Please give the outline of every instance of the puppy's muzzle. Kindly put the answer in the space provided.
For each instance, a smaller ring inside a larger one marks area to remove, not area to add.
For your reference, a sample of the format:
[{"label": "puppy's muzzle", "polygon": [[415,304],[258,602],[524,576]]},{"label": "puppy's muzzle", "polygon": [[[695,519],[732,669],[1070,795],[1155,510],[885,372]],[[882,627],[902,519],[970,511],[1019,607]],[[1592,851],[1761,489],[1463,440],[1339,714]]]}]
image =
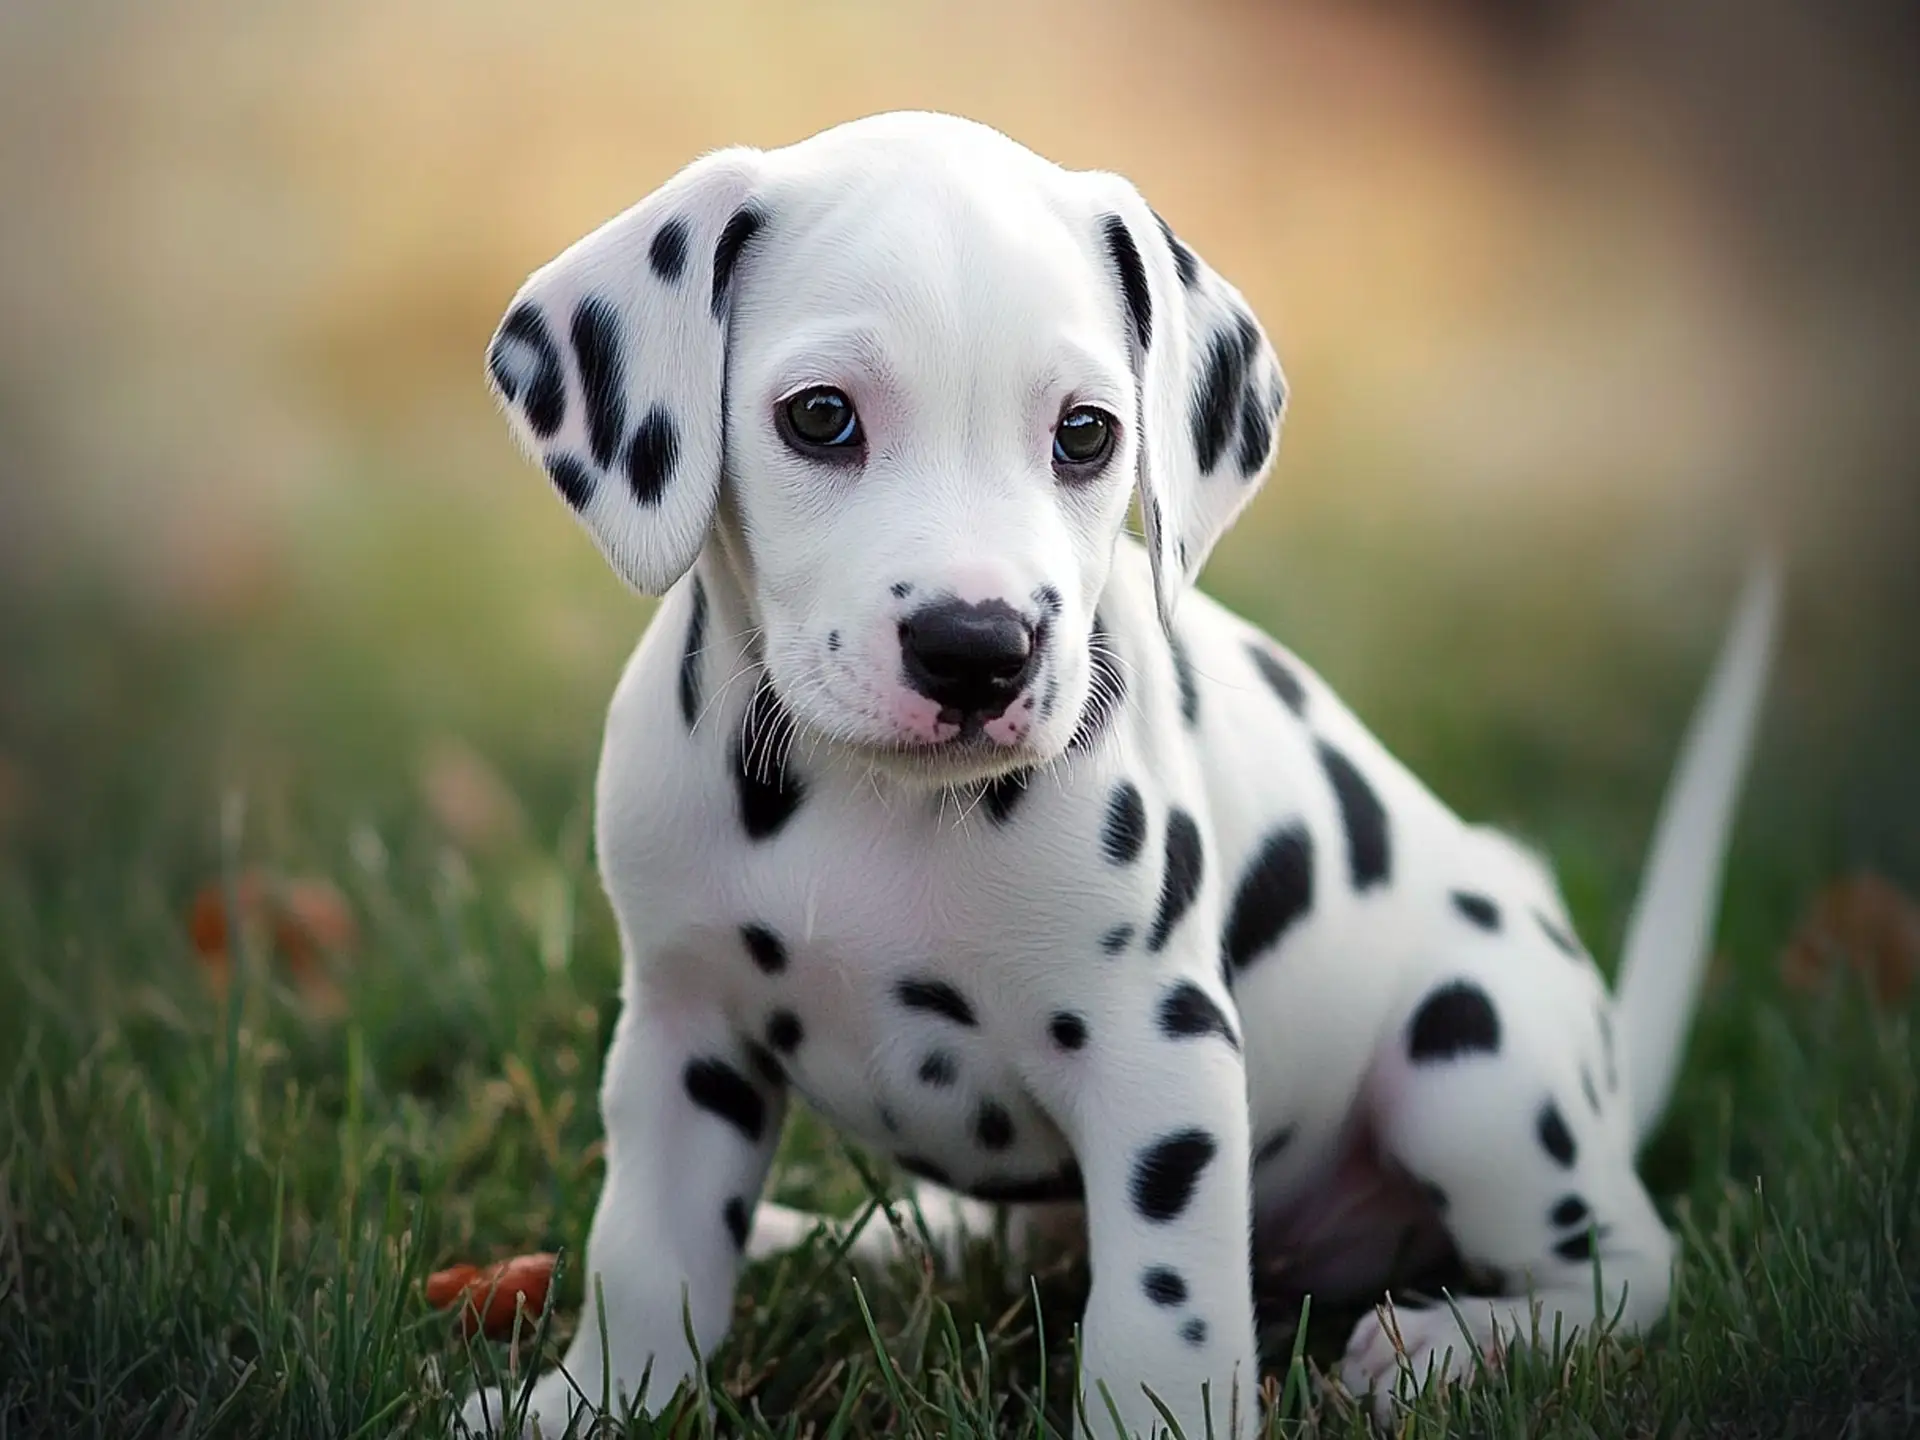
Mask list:
[{"label": "puppy's muzzle", "polygon": [[926,605],[899,623],[899,634],[904,674],[909,687],[942,707],[942,718],[955,722],[991,720],[1003,713],[1023,689],[1033,670],[1038,650],[1034,626],[1009,604],[996,600],[977,603],[944,601]]}]

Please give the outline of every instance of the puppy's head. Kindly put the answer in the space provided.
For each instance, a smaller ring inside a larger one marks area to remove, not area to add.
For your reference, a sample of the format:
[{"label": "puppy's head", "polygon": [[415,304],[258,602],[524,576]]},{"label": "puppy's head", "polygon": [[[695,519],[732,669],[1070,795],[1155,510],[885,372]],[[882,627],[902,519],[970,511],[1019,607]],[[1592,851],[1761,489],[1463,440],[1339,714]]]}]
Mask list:
[{"label": "puppy's head", "polygon": [[520,436],[619,574],[642,593],[664,593],[708,546],[742,593],[772,683],[798,722],[816,736],[941,783],[990,775],[1057,756],[1104,695],[1098,604],[1131,495],[1138,493],[1162,621],[1269,469],[1286,398],[1278,361],[1241,295],[1186,248],[1121,178],[1061,169],[988,128],[947,116],[895,113],[852,122],[781,150],[711,153],[536,272],[517,295],[489,348],[488,373]]}]

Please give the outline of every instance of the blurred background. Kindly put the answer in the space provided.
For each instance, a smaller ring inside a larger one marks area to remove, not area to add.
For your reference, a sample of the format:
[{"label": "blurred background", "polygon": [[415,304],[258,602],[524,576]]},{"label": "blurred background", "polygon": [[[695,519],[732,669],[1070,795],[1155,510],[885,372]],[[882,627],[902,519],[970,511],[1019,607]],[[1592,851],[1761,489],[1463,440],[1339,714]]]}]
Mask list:
[{"label": "blurred background", "polygon": [[1295,397],[1275,476],[1204,582],[1295,646],[1454,804],[1554,844],[1596,947],[1610,954],[1654,799],[1751,546],[1779,543],[1793,565],[1784,661],[1735,883],[1771,945],[1814,878],[1864,868],[1920,877],[1915,579],[1920,303],[1915,190],[1920,13],[1906,3],[1410,0],[1294,4],[1135,0],[649,5],[481,0],[7,1],[0,15],[0,831],[24,887],[65,882],[80,855],[123,855],[158,914],[217,861],[221,796],[244,794],[260,850],[333,866],[363,828],[492,804],[553,844],[577,844],[602,708],[648,606],[622,590],[507,436],[480,378],[484,342],[524,273],[711,146],[782,143],[884,107],[949,108],[992,123],[1063,164],[1126,172],[1188,241],[1246,292],[1277,341]]}]

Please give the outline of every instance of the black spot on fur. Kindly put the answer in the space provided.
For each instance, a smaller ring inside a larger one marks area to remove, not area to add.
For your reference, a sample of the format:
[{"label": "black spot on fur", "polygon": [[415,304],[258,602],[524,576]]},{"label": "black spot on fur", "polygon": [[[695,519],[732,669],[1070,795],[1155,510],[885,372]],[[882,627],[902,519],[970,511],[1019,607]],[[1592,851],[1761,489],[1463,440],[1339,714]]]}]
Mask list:
[{"label": "black spot on fur", "polygon": [[919,1080],[931,1088],[947,1088],[953,1084],[957,1076],[957,1067],[953,1056],[947,1052],[935,1050],[924,1057],[917,1072]]},{"label": "black spot on fur", "polygon": [[[561,426],[565,415],[565,386],[558,351],[539,308],[530,301],[515,307],[502,324],[489,356],[489,370],[507,401],[520,403],[530,428],[539,439],[549,439]],[[508,368],[505,342],[511,340],[533,351],[534,370],[523,382]]]},{"label": "black spot on fur", "polygon": [[1186,1321],[1180,1330],[1181,1338],[1189,1345],[1196,1348],[1203,1346],[1208,1332],[1206,1322],[1198,1317]]},{"label": "black spot on fur", "polygon": [[739,209],[730,217],[717,240],[713,257],[711,311],[716,320],[724,315],[728,302],[733,273],[742,250],[762,225],[764,218],[759,210],[749,205]]},{"label": "black spot on fur", "polygon": [[1206,357],[1191,404],[1192,439],[1203,474],[1212,474],[1233,436],[1250,365],[1258,345],[1258,332],[1250,317],[1240,313],[1233,327],[1218,329],[1208,342]]},{"label": "black spot on fur", "polygon": [[1294,1138],[1295,1132],[1293,1126],[1286,1126],[1271,1136],[1256,1149],[1253,1159],[1253,1165],[1256,1169],[1277,1158],[1287,1150]]},{"label": "black spot on fur", "polygon": [[655,405],[649,409],[634,432],[627,454],[627,470],[631,492],[640,504],[650,507],[659,505],[677,464],[679,445],[676,426],[670,414],[663,406]]},{"label": "black spot on fur", "polygon": [[1133,236],[1118,214],[1103,216],[1102,227],[1107,249],[1119,276],[1134,336],[1142,353],[1150,347],[1152,328],[1152,304],[1145,270]]},{"label": "black spot on fur", "polygon": [[1203,845],[1198,825],[1186,811],[1176,808],[1169,811],[1165,845],[1165,863],[1159,905],[1147,943],[1148,950],[1154,952],[1161,950],[1198,895],[1202,881],[1204,861]]},{"label": "black spot on fur", "polygon": [[1182,719],[1190,730],[1197,724],[1199,699],[1195,676],[1187,649],[1177,634],[1170,632],[1167,637],[1167,644],[1174,670]]},{"label": "black spot on fur", "polygon": [[952,1188],[954,1183],[948,1172],[936,1163],[922,1157],[911,1155],[895,1156],[895,1162],[900,1168],[908,1173],[946,1187]]},{"label": "black spot on fur", "polygon": [[1243,478],[1251,480],[1267,460],[1273,444],[1275,412],[1256,384],[1249,380],[1241,399],[1240,430],[1237,462]]},{"label": "black spot on fur", "polygon": [[596,487],[595,478],[586,465],[575,457],[561,452],[546,457],[545,468],[552,482],[570,508],[577,512],[582,511],[592,498]]},{"label": "black spot on fur", "polygon": [[1114,865],[1129,864],[1139,857],[1145,841],[1147,821],[1145,806],[1138,788],[1131,781],[1121,781],[1114,788],[1111,794],[1102,835],[1102,848],[1107,860]]},{"label": "black spot on fur", "polygon": [[1344,753],[1322,739],[1318,746],[1322,764],[1334,791],[1346,833],[1350,876],[1353,889],[1363,891],[1388,880],[1392,859],[1387,813],[1370,785]]},{"label": "black spot on fur", "polygon": [[895,997],[901,1005],[910,1010],[938,1015],[964,1027],[976,1027],[978,1023],[974,1010],[965,996],[954,985],[942,980],[915,977],[901,980],[895,985]]},{"label": "black spot on fur", "polygon": [[688,1095],[695,1105],[730,1124],[748,1140],[756,1143],[763,1137],[766,1121],[765,1100],[749,1079],[726,1060],[709,1057],[691,1060],[684,1070],[683,1083]]},{"label": "black spot on fur", "polygon": [[1307,691],[1294,671],[1267,648],[1258,642],[1249,642],[1246,648],[1256,668],[1265,682],[1288,709],[1296,716],[1304,716],[1307,701]]},{"label": "black spot on fur", "polygon": [[1542,1108],[1537,1118],[1537,1137],[1542,1147],[1557,1164],[1564,1168],[1571,1168],[1576,1162],[1577,1148],[1573,1137],[1557,1105],[1549,1099]]},{"label": "black spot on fur", "polygon": [[890,593],[897,598],[906,598],[912,591],[913,587],[910,582],[900,581],[893,584],[890,588]]},{"label": "black spot on fur", "polygon": [[1409,1025],[1407,1045],[1409,1059],[1416,1064],[1430,1064],[1480,1054],[1497,1054],[1502,1029],[1494,1006],[1482,988],[1464,979],[1444,984],[1430,993],[1415,1012]]},{"label": "black spot on fur", "polygon": [[981,1146],[991,1152],[1001,1152],[1010,1147],[1014,1140],[1014,1129],[1011,1117],[1004,1107],[992,1100],[984,1100],[978,1109],[975,1122],[975,1135]]},{"label": "black spot on fur", "polygon": [[1558,1241],[1553,1248],[1556,1255],[1564,1261],[1573,1262],[1591,1262],[1594,1252],[1593,1235],[1591,1231],[1583,1229]]},{"label": "black spot on fur", "polygon": [[760,924],[746,924],[741,927],[742,939],[753,961],[760,970],[770,975],[783,972],[789,962],[784,944],[772,930]]},{"label": "black spot on fur", "polygon": [[785,1070],[776,1056],[766,1047],[754,1042],[748,1042],[746,1047],[749,1060],[755,1070],[769,1086],[785,1086],[787,1078]]},{"label": "black spot on fur", "polygon": [[1189,1293],[1185,1279],[1176,1271],[1166,1266],[1155,1266],[1146,1270],[1142,1277],[1142,1288],[1147,1297],[1157,1306],[1170,1307],[1184,1303]]},{"label": "black spot on fur", "polygon": [[679,703],[684,722],[691,732],[699,716],[701,696],[701,660],[704,649],[708,606],[706,591],[698,574],[692,577],[688,628],[679,671]]},{"label": "black spot on fur", "polygon": [[1314,889],[1314,854],[1311,836],[1303,823],[1296,822],[1270,833],[1245,868],[1235,894],[1224,939],[1223,950],[1231,970],[1243,969],[1279,942],[1286,932],[1312,909]]},{"label": "black spot on fur", "polygon": [[1217,1152],[1217,1142],[1211,1134],[1195,1127],[1168,1134],[1144,1147],[1135,1159],[1131,1182],[1132,1203],[1140,1215],[1151,1222],[1164,1223],[1177,1218],[1188,1206],[1202,1173]]},{"label": "black spot on fur", "polygon": [[1113,927],[1103,934],[1100,941],[1101,949],[1108,954],[1116,954],[1127,947],[1132,941],[1136,928],[1130,924],[1121,924]]},{"label": "black spot on fur", "polygon": [[1551,1221],[1557,1227],[1563,1228],[1584,1222],[1589,1214],[1588,1206],[1580,1196],[1568,1194],[1557,1202],[1551,1212]]},{"label": "black spot on fur", "polygon": [[758,841],[772,837],[789,821],[806,796],[805,782],[792,770],[789,760],[793,722],[768,681],[764,677],[750,699],[733,756],[742,825],[751,840]]},{"label": "black spot on fur", "polygon": [[590,446],[596,464],[603,468],[610,466],[625,428],[623,369],[617,332],[618,316],[612,304],[591,296],[578,303],[571,321],[571,336],[587,411]]},{"label": "black spot on fur", "polygon": [[996,777],[986,783],[983,794],[984,801],[990,817],[997,824],[1007,823],[1019,802],[1026,794],[1032,778],[1032,770],[1021,768]]},{"label": "black spot on fur", "polygon": [[780,1009],[773,1012],[767,1021],[766,1032],[767,1043],[779,1054],[790,1055],[798,1048],[804,1037],[803,1026],[797,1014],[787,1009]]},{"label": "black spot on fur", "polygon": [[745,1201],[742,1197],[735,1196],[728,1199],[723,1208],[723,1221],[736,1249],[744,1249],[750,1229],[750,1219]]},{"label": "black spot on fur", "polygon": [[1199,264],[1194,254],[1178,237],[1164,218],[1154,211],[1154,217],[1173,256],[1176,269],[1181,283],[1190,289],[1196,286],[1199,280]]},{"label": "black spot on fur", "polygon": [[841,633],[837,628],[829,632],[826,643],[829,653],[837,653],[841,647]]},{"label": "black spot on fur", "polygon": [[1033,592],[1034,602],[1043,612],[1048,619],[1056,619],[1064,610],[1064,600],[1058,588],[1049,584],[1043,584]]},{"label": "black spot on fur", "polygon": [[1483,895],[1457,891],[1451,894],[1452,905],[1459,914],[1476,926],[1490,932],[1497,931],[1501,928],[1502,920],[1500,910],[1493,900]]},{"label": "black spot on fur", "polygon": [[977,1200],[998,1204],[1039,1203],[1078,1200],[1084,1196],[1084,1181],[1077,1166],[1070,1161],[1062,1170],[1052,1175],[1028,1178],[989,1178],[960,1188],[961,1192]]},{"label": "black spot on fur", "polygon": [[1239,1042],[1225,1014],[1212,998],[1191,980],[1181,980],[1165,992],[1159,1006],[1158,1021],[1162,1033],[1169,1038],[1191,1038],[1217,1034],[1237,1050]]},{"label": "black spot on fur", "polygon": [[1534,910],[1534,918],[1542,932],[1554,946],[1568,956],[1574,958],[1580,958],[1583,953],[1576,939],[1564,928],[1553,919],[1539,910]]},{"label": "black spot on fur", "polygon": [[684,272],[689,240],[689,226],[684,219],[677,217],[668,220],[656,232],[649,246],[649,260],[654,273],[662,279],[670,282],[678,280]]},{"label": "black spot on fur", "polygon": [[1054,1013],[1049,1023],[1049,1033],[1055,1045],[1064,1050],[1077,1051],[1086,1044],[1088,1033],[1084,1019],[1078,1013],[1063,1011]]},{"label": "black spot on fur", "polygon": [[1091,626],[1089,642],[1089,689],[1086,704],[1075,732],[1067,744],[1070,750],[1086,749],[1098,738],[1124,703],[1126,683],[1113,651],[1113,639],[1097,611]]}]

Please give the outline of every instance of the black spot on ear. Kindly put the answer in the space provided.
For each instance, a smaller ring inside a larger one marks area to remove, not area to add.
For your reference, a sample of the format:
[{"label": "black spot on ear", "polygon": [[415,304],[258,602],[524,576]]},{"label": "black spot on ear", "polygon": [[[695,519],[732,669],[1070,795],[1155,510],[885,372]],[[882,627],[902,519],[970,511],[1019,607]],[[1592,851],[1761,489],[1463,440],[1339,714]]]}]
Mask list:
[{"label": "black spot on ear", "polygon": [[[534,434],[543,440],[551,437],[563,423],[565,412],[565,385],[557,349],[539,308],[530,301],[514,307],[502,324],[489,354],[489,371],[504,397],[511,403],[519,403]],[[531,352],[533,364],[531,375],[516,374],[508,359],[507,341],[523,346]]]},{"label": "black spot on ear", "polygon": [[1457,913],[1479,928],[1491,932],[1501,929],[1502,919],[1498,905],[1489,897],[1475,893],[1456,891],[1451,894],[1451,902]]},{"label": "black spot on ear", "polygon": [[1054,1014],[1049,1023],[1049,1034],[1055,1044],[1063,1050],[1077,1051],[1086,1044],[1088,1033],[1084,1019],[1075,1012],[1062,1011]]},{"label": "black spot on ear", "polygon": [[763,224],[764,216],[757,208],[749,205],[740,208],[729,218],[717,241],[713,257],[711,311],[716,320],[724,315],[728,303],[733,273],[742,250]]},{"label": "black spot on ear", "polygon": [[1127,947],[1132,941],[1136,928],[1130,924],[1120,924],[1111,928],[1101,936],[1100,943],[1102,950],[1108,954],[1116,954]]},{"label": "black spot on ear", "polygon": [[575,457],[562,453],[556,453],[545,457],[545,468],[552,482],[570,508],[577,512],[582,511],[592,498],[596,487],[594,476],[584,463]]},{"label": "black spot on ear", "polygon": [[1168,633],[1167,643],[1174,670],[1182,718],[1189,730],[1197,726],[1199,699],[1195,675],[1186,646],[1176,633]]},{"label": "black spot on ear", "polygon": [[1158,1023],[1163,1035],[1173,1039],[1201,1037],[1218,1034],[1234,1049],[1239,1050],[1239,1041],[1225,1014],[1216,1002],[1191,980],[1181,980],[1166,991],[1159,1005]]},{"label": "black spot on ear", "polygon": [[1180,1332],[1182,1338],[1189,1346],[1198,1348],[1204,1345],[1208,1332],[1207,1324],[1203,1319],[1196,1317],[1187,1320],[1183,1325]]},{"label": "black spot on ear", "polygon": [[984,799],[990,818],[997,824],[1007,823],[1016,807],[1028,790],[1032,775],[1032,770],[1021,768],[993,778],[985,786]]},{"label": "black spot on ear", "polygon": [[924,1057],[917,1071],[919,1081],[932,1088],[946,1088],[952,1085],[957,1077],[957,1067],[953,1056],[947,1052],[936,1050]]},{"label": "black spot on ear", "polygon": [[1090,746],[1102,733],[1123,704],[1126,686],[1124,675],[1118,665],[1112,636],[1105,626],[1100,614],[1096,611],[1090,631],[1088,655],[1090,672],[1088,698],[1076,731],[1068,742],[1068,750],[1081,750]]},{"label": "black spot on ear", "polygon": [[1003,1106],[990,1099],[982,1102],[976,1114],[975,1135],[981,1147],[991,1152],[1000,1152],[1009,1148],[1014,1140],[1014,1129],[1011,1117]]},{"label": "black spot on ear", "polygon": [[627,454],[627,471],[632,494],[640,504],[651,508],[659,504],[673,476],[677,463],[679,446],[676,426],[670,414],[663,406],[655,405],[649,409],[634,432]]},{"label": "black spot on ear", "polygon": [[1576,939],[1564,928],[1543,912],[1534,910],[1534,917],[1539,927],[1554,946],[1571,958],[1580,958],[1583,952]]},{"label": "black spot on ear", "polygon": [[1551,1222],[1557,1227],[1565,1228],[1585,1221],[1589,1213],[1588,1207],[1582,1198],[1576,1195],[1567,1195],[1557,1202],[1551,1212]]},{"label": "black spot on ear", "polygon": [[1267,404],[1258,387],[1250,381],[1241,398],[1240,432],[1237,462],[1243,478],[1251,480],[1267,460],[1273,444],[1274,413],[1268,409]]},{"label": "black spot on ear", "polygon": [[1242,970],[1277,944],[1287,930],[1309,913],[1314,900],[1314,854],[1311,836],[1303,823],[1296,822],[1270,833],[1245,868],[1236,891],[1224,937],[1223,951],[1231,970]]},{"label": "black spot on ear", "polygon": [[1463,979],[1440,985],[1428,995],[1415,1012],[1409,1024],[1407,1046],[1409,1059],[1416,1064],[1438,1063],[1478,1054],[1497,1054],[1502,1030],[1492,1002],[1481,987]]},{"label": "black spot on ear", "polygon": [[1286,1126],[1270,1137],[1258,1147],[1253,1158],[1253,1165],[1256,1169],[1277,1158],[1287,1150],[1296,1135],[1293,1126]]},{"label": "black spot on ear", "polygon": [[1145,352],[1151,345],[1152,315],[1151,298],[1144,266],[1132,235],[1119,215],[1110,213],[1102,219],[1102,227],[1107,249],[1119,276],[1134,335],[1141,351]]},{"label": "black spot on ear", "polygon": [[1577,1148],[1573,1137],[1557,1105],[1550,1099],[1543,1106],[1537,1118],[1537,1136],[1542,1147],[1557,1164],[1564,1168],[1572,1168],[1577,1157]]},{"label": "black spot on ear", "polygon": [[723,1221],[736,1249],[744,1249],[750,1229],[750,1217],[743,1197],[735,1196],[728,1199],[723,1208]]},{"label": "black spot on ear", "polygon": [[1258,332],[1249,315],[1237,314],[1234,327],[1217,329],[1209,340],[1206,355],[1192,399],[1190,420],[1193,443],[1202,473],[1210,475],[1218,464],[1235,430],[1248,369],[1258,344]]},{"label": "black spot on ear", "polygon": [[1147,942],[1148,950],[1154,952],[1161,950],[1198,895],[1203,877],[1204,855],[1200,831],[1192,816],[1182,809],[1176,808],[1169,811],[1165,844],[1165,861],[1159,905]]},{"label": "black spot on ear", "polygon": [[1138,788],[1130,781],[1121,781],[1114,788],[1111,794],[1102,835],[1102,846],[1105,857],[1113,865],[1126,865],[1137,859],[1144,845],[1147,823],[1145,806]]},{"label": "black spot on ear", "polygon": [[686,1092],[696,1106],[728,1123],[750,1141],[757,1143],[764,1134],[766,1119],[765,1101],[750,1080],[726,1061],[710,1057],[692,1060],[685,1068],[683,1081]]},{"label": "black spot on ear", "polygon": [[577,304],[571,323],[571,335],[587,410],[590,446],[596,464],[604,469],[611,464],[625,427],[623,369],[617,332],[618,316],[611,303],[591,296]]},{"label": "black spot on ear", "polygon": [[702,581],[697,574],[692,577],[688,628],[682,655],[678,683],[679,703],[684,722],[690,732],[694,729],[699,713],[701,697],[701,661],[704,649],[707,617],[707,595]]},{"label": "black spot on ear", "polygon": [[783,972],[789,962],[783,941],[769,928],[759,924],[746,924],[741,926],[742,939],[753,961],[762,972],[771,975]]},{"label": "black spot on ear", "polygon": [[806,796],[806,783],[791,769],[789,754],[793,741],[793,721],[764,676],[750,698],[733,758],[742,825],[751,840],[758,841],[773,837],[792,817]]},{"label": "black spot on ear", "polygon": [[1247,652],[1265,682],[1288,709],[1297,717],[1304,716],[1307,700],[1307,693],[1303,684],[1293,670],[1261,643],[1248,642]]},{"label": "black spot on ear", "polygon": [[1217,1152],[1217,1142],[1211,1134],[1198,1128],[1189,1128],[1165,1136],[1143,1147],[1135,1159],[1131,1180],[1131,1196],[1136,1211],[1150,1222],[1163,1223],[1176,1219],[1189,1205],[1202,1173]]},{"label": "black spot on ear", "polygon": [[666,221],[655,234],[649,246],[649,260],[654,273],[663,280],[671,282],[679,279],[684,271],[689,239],[689,226],[683,218],[675,217]]},{"label": "black spot on ear", "polygon": [[978,1022],[970,1003],[956,987],[943,980],[912,977],[896,982],[895,997],[903,1007],[911,1010],[939,1015],[962,1026],[975,1027]]},{"label": "black spot on ear", "polygon": [[790,1056],[800,1045],[804,1037],[804,1029],[798,1016],[792,1010],[780,1009],[773,1012],[768,1020],[766,1030],[767,1043],[777,1053]]},{"label": "black spot on ear", "polygon": [[1148,1299],[1157,1306],[1170,1307],[1184,1303],[1188,1295],[1188,1287],[1184,1279],[1177,1271],[1165,1266],[1155,1266],[1146,1270],[1142,1277],[1142,1288]]},{"label": "black spot on ear", "polygon": [[1346,832],[1350,875],[1354,890],[1365,890],[1389,879],[1391,854],[1387,815],[1374,790],[1344,753],[1323,740],[1318,745],[1321,761],[1335,794]]},{"label": "black spot on ear", "polygon": [[1154,217],[1173,256],[1176,269],[1181,283],[1190,290],[1198,284],[1200,271],[1197,259],[1191,250],[1179,239],[1166,220],[1155,211]]}]

